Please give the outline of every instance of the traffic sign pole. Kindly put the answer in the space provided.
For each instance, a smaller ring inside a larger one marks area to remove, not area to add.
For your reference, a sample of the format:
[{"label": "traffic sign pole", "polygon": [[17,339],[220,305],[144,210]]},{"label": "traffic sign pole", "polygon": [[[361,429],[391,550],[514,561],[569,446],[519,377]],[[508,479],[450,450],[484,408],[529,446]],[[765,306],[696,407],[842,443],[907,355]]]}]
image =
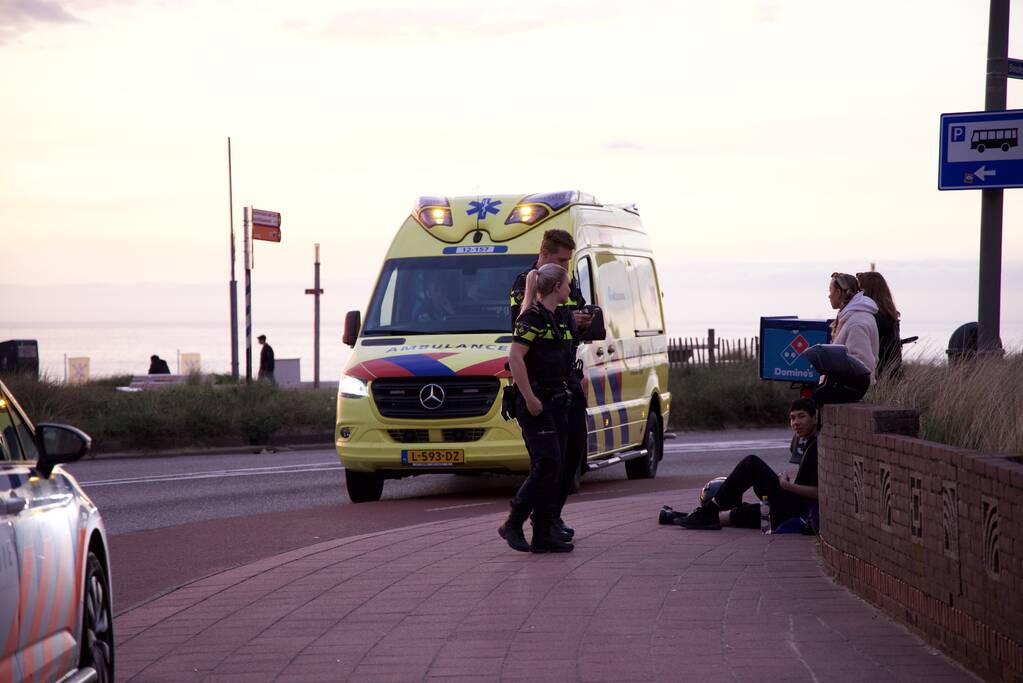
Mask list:
[{"label": "traffic sign pole", "polygon": [[237,288],[237,282],[235,276],[236,255],[235,250],[235,236],[233,220],[233,190],[231,156],[231,144],[230,137],[228,137],[229,202],[230,242],[230,257],[231,261],[229,286],[231,341],[231,371],[232,377],[236,383],[239,378],[238,331]]},{"label": "traffic sign pole", "polygon": [[314,276],[314,288],[305,290],[306,295],[310,294],[314,296],[314,388],[319,388],[320,348],[320,295],[324,292],[320,287],[320,245],[316,242],[315,247]]},{"label": "traffic sign pole", "polygon": [[[997,355],[1002,353],[1000,338],[1000,298],[1003,210],[1004,191],[1000,189],[983,189],[982,193],[978,304],[978,352],[987,355]],[[985,104],[985,111],[1005,111],[1007,102],[1007,83],[1010,0],[991,0],[990,5]]]},{"label": "traffic sign pole", "polygon": [[246,344],[246,383],[252,383],[252,356],[251,333],[251,263],[250,250],[251,246],[249,233],[250,225],[249,218],[251,207],[245,207],[243,223],[244,230],[243,245],[243,250],[245,281],[245,312]]}]

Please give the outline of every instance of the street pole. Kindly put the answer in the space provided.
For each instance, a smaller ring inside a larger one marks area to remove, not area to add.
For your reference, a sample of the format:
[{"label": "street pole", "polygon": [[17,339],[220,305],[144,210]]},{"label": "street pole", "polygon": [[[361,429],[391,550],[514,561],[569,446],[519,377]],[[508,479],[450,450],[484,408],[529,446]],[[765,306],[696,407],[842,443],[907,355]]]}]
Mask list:
[{"label": "street pole", "polygon": [[314,297],[314,388],[319,388],[320,348],[320,295],[324,292],[320,287],[320,257],[319,253],[320,247],[319,243],[315,243],[315,249],[314,272],[314,288],[305,290],[305,294],[312,294]]},{"label": "street pole", "polygon": [[235,236],[233,224],[233,192],[230,137],[228,137],[229,203],[230,243],[230,277],[229,288],[230,310],[231,344],[231,371],[232,377],[236,382],[239,378],[238,329],[237,293],[237,282],[235,278],[235,265],[236,261],[235,244]]},{"label": "street pole", "polygon": [[246,339],[246,383],[252,383],[252,356],[251,333],[251,260],[250,223],[251,207],[245,207],[243,211],[243,228],[244,232],[243,239],[243,256],[245,263],[245,317]]},{"label": "street pole", "polygon": [[[1000,300],[1003,206],[1003,189],[984,189],[982,195],[978,304],[978,352],[983,355],[1000,355],[1002,351],[1000,339]],[[990,5],[985,104],[985,111],[1005,111],[1007,102],[1007,82],[1010,0],[991,0]]]}]

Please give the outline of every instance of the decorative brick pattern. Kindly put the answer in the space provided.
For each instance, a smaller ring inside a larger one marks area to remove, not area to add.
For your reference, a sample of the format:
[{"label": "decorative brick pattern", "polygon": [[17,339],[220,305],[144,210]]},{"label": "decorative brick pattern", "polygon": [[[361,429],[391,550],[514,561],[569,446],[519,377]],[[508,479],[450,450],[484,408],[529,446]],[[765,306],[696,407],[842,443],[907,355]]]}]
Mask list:
[{"label": "decorative brick pattern", "polygon": [[984,567],[991,577],[996,578],[1000,575],[999,512],[998,502],[987,496],[982,496],[982,515],[984,535]]},{"label": "decorative brick pattern", "polygon": [[857,404],[824,407],[820,446],[821,550],[826,567],[841,581],[988,680],[1023,682],[1023,553],[1023,458],[995,456],[916,439],[918,418],[915,412]]},{"label": "decorative brick pattern", "polygon": [[946,557],[957,561],[959,556],[958,497],[956,483],[949,481],[942,481],[942,507],[943,551]]},{"label": "decorative brick pattern", "polygon": [[922,541],[922,478],[920,474],[916,473],[912,473],[910,477],[911,509],[911,535],[915,540]]}]

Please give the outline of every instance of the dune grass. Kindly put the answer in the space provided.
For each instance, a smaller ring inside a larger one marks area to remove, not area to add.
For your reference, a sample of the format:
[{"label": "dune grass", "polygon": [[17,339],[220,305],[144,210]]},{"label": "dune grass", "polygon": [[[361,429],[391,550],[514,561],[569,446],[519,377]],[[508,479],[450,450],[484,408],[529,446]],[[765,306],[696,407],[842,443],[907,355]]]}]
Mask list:
[{"label": "dune grass", "polygon": [[244,444],[266,444],[274,440],[310,434],[330,435],[335,419],[335,392],[330,390],[286,390],[264,383],[249,385],[219,385],[198,378],[193,382],[168,388],[130,393],[117,391],[114,387],[126,385],[131,378],[110,378],[82,385],[65,385],[46,380],[34,380],[21,376],[10,376],[3,379],[34,422],[62,422],[79,427],[93,436],[95,451],[130,449],[151,450],[184,447],[201,447]]},{"label": "dune grass", "polygon": [[978,358],[952,366],[944,364],[906,363],[901,378],[878,380],[865,397],[865,401],[876,404],[917,409],[921,416],[921,438],[954,446],[995,454],[1023,454],[1023,353],[1016,352],[1002,357]]},{"label": "dune grass", "polygon": [[787,424],[789,406],[799,393],[787,383],[759,380],[757,361],[750,360],[742,362],[723,364],[714,367],[698,366],[673,366],[669,372],[669,385],[672,395],[672,405],[668,428],[679,430],[710,429],[740,427],[783,426]]}]

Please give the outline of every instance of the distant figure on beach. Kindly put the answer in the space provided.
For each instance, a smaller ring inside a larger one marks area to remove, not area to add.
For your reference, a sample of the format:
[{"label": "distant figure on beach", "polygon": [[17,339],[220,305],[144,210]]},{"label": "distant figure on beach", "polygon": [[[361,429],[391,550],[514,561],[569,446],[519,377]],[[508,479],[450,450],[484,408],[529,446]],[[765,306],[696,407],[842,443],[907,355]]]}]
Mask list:
[{"label": "distant figure on beach", "polygon": [[166,361],[162,359],[157,355],[153,354],[150,358],[151,362],[148,370],[148,374],[170,374],[170,370]]},{"label": "distant figure on beach", "polygon": [[856,273],[857,282],[863,294],[873,300],[878,305],[878,311],[874,314],[879,336],[879,348],[877,370],[877,376],[896,377],[901,373],[902,357],[900,331],[900,314],[896,306],[889,286],[882,274],[874,271]]},{"label": "distant figure on beach", "polygon": [[274,376],[275,360],[274,352],[272,348],[266,341],[266,335],[259,335],[257,339],[262,348],[260,354],[260,361],[258,373],[258,379],[262,380],[266,380],[273,384],[276,384]]}]

